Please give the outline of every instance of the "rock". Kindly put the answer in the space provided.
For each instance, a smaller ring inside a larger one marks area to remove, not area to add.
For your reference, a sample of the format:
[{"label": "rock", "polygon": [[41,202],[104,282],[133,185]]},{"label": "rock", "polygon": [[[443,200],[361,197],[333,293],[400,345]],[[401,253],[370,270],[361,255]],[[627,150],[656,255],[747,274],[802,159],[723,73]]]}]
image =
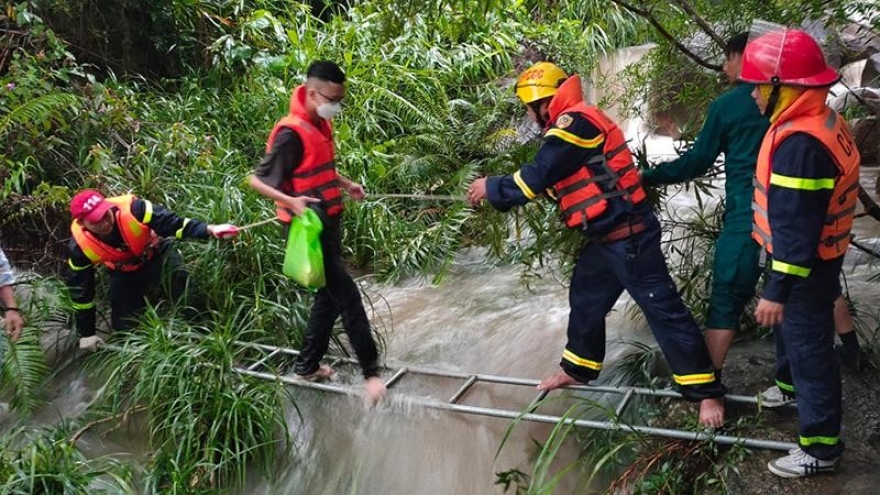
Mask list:
[{"label": "rock", "polygon": [[880,159],[880,120],[875,116],[852,121],[853,133],[856,141],[856,145],[862,155],[862,165],[867,165],[876,164]]},{"label": "rock", "polygon": [[841,66],[857,61],[867,59],[860,84],[862,86],[868,86],[876,83],[877,78],[880,73],[880,35],[869,27],[858,23],[851,23],[840,30],[838,41],[842,48]]},{"label": "rock", "polygon": [[836,86],[828,102],[829,106],[836,111],[841,112],[847,109],[863,105],[874,114],[880,114],[880,89],[867,87],[861,87],[853,88],[849,90]]}]

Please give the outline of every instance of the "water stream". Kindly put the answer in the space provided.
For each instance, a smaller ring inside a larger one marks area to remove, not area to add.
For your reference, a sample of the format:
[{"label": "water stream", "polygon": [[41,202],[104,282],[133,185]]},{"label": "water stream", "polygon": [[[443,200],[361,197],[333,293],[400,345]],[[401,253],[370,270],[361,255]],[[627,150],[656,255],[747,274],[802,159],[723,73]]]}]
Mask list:
[{"label": "water stream", "polygon": [[[288,415],[295,446],[277,476],[269,480],[254,474],[241,494],[376,495],[483,495],[504,493],[496,483],[496,473],[516,468],[530,474],[538,443],[545,441],[553,426],[526,422],[517,426],[499,452],[511,421],[431,410],[409,404],[407,396],[426,396],[446,400],[461,383],[406,379],[390,391],[388,399],[374,410],[366,410],[357,398],[300,390],[295,391],[300,414],[290,407]],[[371,321],[382,330],[387,343],[385,358],[391,364],[405,364],[445,370],[537,379],[556,371],[563,346],[568,313],[567,286],[552,276],[530,280],[528,288],[521,280],[522,268],[515,266],[491,267],[478,249],[459,254],[450,274],[437,286],[416,278],[391,286],[367,282],[362,285],[371,304]],[[81,413],[96,393],[73,367],[55,382],[51,402],[34,421],[48,425]],[[520,411],[535,397],[535,391],[524,387],[478,385],[467,395],[464,403]],[[107,437],[84,436],[78,444],[91,453],[130,457],[143,466],[148,450],[143,438],[118,431]],[[626,320],[623,309],[631,300],[624,294],[608,317],[608,364],[625,349],[614,340],[622,338],[653,342],[643,324]],[[865,307],[878,307],[880,292],[865,274],[871,259],[852,247],[847,259],[849,289]],[[856,221],[855,234],[864,243],[876,246],[880,224],[865,217]],[[671,139],[651,137],[647,146],[654,160],[675,157]],[[673,195],[665,206],[669,210],[694,207],[693,195],[681,193]],[[586,488],[577,486],[577,470],[563,481],[556,493],[583,493]],[[558,468],[578,458],[576,448],[572,443],[559,452]],[[873,193],[876,170],[865,169],[862,183]],[[625,126],[631,138],[641,129],[637,122]],[[0,412],[0,430],[8,428],[8,417]],[[355,371],[349,370],[347,380],[356,382]],[[565,405],[559,404],[554,412],[562,412]]]}]

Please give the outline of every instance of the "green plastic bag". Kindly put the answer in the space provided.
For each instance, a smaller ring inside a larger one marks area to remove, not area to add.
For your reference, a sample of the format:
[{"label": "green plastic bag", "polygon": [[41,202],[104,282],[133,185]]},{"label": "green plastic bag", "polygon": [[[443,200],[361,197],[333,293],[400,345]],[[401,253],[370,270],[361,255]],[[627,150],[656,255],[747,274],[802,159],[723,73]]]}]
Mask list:
[{"label": "green plastic bag", "polygon": [[326,285],[325,279],[323,255],[320,236],[323,226],[318,215],[314,210],[307,208],[303,214],[292,218],[290,225],[286,250],[283,265],[283,274],[309,289],[319,289]]}]

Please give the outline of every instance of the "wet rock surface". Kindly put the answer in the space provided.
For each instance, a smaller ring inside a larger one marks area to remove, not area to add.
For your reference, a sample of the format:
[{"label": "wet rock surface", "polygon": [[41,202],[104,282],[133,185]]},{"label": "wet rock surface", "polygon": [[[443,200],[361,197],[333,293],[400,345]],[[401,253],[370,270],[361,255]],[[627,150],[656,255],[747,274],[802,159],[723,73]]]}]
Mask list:
[{"label": "wet rock surface", "polygon": [[[846,443],[846,450],[835,474],[817,476],[804,479],[785,479],[775,476],[767,470],[766,465],[770,460],[785,454],[777,451],[755,450],[739,468],[741,475],[728,481],[729,493],[739,495],[766,494],[835,495],[877,495],[880,491],[880,373],[876,366],[877,356],[873,355],[873,368],[859,373],[842,367],[843,399],[843,437]],[[755,395],[772,385],[775,357],[772,339],[734,345],[725,366],[724,379],[732,394]],[[792,406],[776,409],[763,409],[759,415],[761,426],[747,434],[752,437],[794,442],[797,437],[797,410]],[[731,420],[740,415],[754,414],[754,410],[741,410],[729,407],[728,416]]]}]

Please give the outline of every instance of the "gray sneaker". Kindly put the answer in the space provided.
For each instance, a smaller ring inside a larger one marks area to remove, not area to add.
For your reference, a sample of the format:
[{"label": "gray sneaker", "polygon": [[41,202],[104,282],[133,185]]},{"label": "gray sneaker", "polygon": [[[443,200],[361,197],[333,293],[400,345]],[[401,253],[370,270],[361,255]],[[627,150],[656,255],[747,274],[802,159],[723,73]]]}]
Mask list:
[{"label": "gray sneaker", "polygon": [[794,478],[811,476],[822,473],[834,472],[838,458],[830,460],[821,460],[814,457],[799,448],[796,448],[789,451],[789,455],[773,460],[768,463],[768,468],[772,473],[785,478]]},{"label": "gray sneaker", "polygon": [[761,405],[766,408],[775,408],[782,407],[789,404],[795,404],[795,398],[793,395],[781,390],[777,385],[773,385],[762,392],[759,396]]}]

